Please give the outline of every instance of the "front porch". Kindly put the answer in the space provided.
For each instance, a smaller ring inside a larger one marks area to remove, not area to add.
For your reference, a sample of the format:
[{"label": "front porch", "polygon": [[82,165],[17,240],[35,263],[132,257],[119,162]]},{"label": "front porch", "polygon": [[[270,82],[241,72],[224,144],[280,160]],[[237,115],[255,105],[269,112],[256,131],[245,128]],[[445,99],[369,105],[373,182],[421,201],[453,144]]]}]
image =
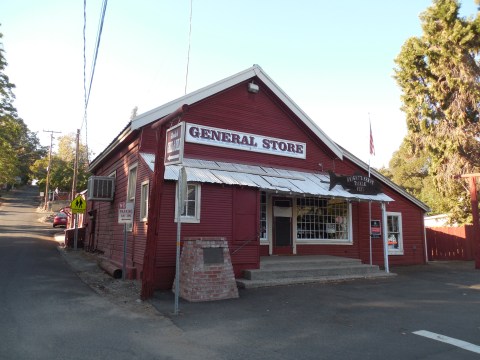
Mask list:
[{"label": "front porch", "polygon": [[236,280],[238,288],[251,288],[266,287],[299,284],[342,281],[358,279],[367,279],[394,276],[395,274],[385,272],[376,265],[362,264],[361,260],[327,255],[310,255],[306,256],[275,256],[261,257],[260,262],[260,269],[244,270],[244,278]]}]

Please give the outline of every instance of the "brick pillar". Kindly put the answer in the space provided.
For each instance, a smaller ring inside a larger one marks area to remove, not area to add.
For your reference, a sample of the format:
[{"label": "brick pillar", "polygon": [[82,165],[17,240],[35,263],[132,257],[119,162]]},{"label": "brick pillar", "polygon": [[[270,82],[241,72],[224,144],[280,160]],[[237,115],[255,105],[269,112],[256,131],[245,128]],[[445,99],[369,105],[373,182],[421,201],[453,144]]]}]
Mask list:
[{"label": "brick pillar", "polygon": [[179,296],[189,301],[194,302],[220,300],[234,298],[238,298],[238,291],[235,279],[227,241],[224,237],[194,237],[190,238],[185,238],[180,260],[180,291]]}]

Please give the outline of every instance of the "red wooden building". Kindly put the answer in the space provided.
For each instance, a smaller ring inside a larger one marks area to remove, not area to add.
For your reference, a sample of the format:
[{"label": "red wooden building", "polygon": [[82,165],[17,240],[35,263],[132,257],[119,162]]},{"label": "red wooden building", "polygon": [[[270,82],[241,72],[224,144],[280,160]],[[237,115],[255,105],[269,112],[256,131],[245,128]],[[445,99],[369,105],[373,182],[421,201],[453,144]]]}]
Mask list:
[{"label": "red wooden building", "polygon": [[112,201],[89,200],[89,220],[86,245],[89,250],[101,252],[111,263],[121,264],[123,253],[123,226],[117,221],[120,202],[134,202],[134,221],[128,228],[127,249],[127,268],[129,278],[142,278],[145,285],[157,289],[171,289],[175,268],[176,236],[177,182],[182,166],[186,171],[188,185],[186,198],[181,206],[182,237],[227,237],[236,278],[241,276],[244,269],[259,267],[262,256],[287,254],[296,255],[326,254],[360,259],[365,263],[384,265],[386,248],[388,244],[388,262],[393,265],[423,264],[426,260],[425,237],[423,218],[428,207],[374,170],[368,175],[368,166],[329,138],[282,90],[258,65],[154,109],[135,118],[91,164],[90,169],[94,175],[114,178],[115,193]]}]

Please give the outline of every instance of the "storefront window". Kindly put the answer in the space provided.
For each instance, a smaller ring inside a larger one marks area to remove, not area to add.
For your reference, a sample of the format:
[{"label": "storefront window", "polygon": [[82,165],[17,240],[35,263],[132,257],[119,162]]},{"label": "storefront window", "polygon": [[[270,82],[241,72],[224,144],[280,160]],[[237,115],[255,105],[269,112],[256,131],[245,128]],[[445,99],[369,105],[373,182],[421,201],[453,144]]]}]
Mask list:
[{"label": "storefront window", "polygon": [[402,228],[402,224],[401,213],[387,213],[387,237],[389,254],[403,254],[403,243]]},{"label": "storefront window", "polygon": [[263,240],[267,240],[267,200],[266,192],[261,192],[260,209],[260,239]]},{"label": "storefront window", "polygon": [[327,240],[340,241],[344,242],[349,240],[349,203],[341,199],[310,198],[297,198],[297,240]]}]

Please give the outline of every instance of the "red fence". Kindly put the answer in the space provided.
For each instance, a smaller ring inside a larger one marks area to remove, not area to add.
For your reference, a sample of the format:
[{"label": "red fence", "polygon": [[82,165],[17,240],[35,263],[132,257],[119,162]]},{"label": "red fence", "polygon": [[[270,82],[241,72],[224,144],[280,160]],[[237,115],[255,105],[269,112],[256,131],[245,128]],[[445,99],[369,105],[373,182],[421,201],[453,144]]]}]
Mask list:
[{"label": "red fence", "polygon": [[427,247],[429,260],[474,260],[474,250],[473,225],[465,225],[460,227],[438,227],[426,228]]}]

